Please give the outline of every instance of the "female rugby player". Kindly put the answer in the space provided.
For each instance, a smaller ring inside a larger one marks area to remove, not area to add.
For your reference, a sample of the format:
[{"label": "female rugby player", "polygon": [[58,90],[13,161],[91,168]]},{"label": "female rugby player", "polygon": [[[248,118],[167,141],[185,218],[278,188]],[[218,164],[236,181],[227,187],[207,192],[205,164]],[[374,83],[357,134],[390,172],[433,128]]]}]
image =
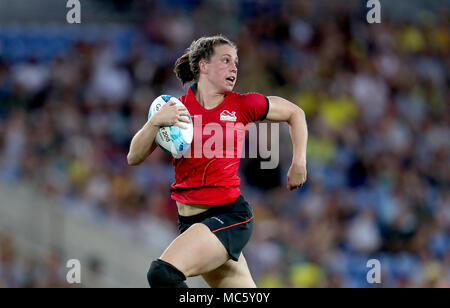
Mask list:
[{"label": "female rugby player", "polygon": [[[223,155],[209,158],[202,154],[200,158],[193,154],[189,157],[173,159],[175,170],[175,182],[171,186],[171,196],[177,203],[180,235],[174,240],[158,259],[152,262],[147,277],[151,287],[186,287],[186,277],[201,275],[211,287],[256,287],[242,252],[252,233],[254,221],[251,208],[241,195],[239,190],[240,180],[237,176],[240,158],[240,147],[236,146],[232,157],[225,155],[226,149],[223,149]],[[137,165],[144,161],[156,148],[155,137],[160,127],[174,125],[183,126],[183,122],[189,122],[186,116],[188,110],[194,122],[201,119],[203,126],[209,123],[216,123],[223,131],[223,137],[235,139],[230,141],[242,145],[243,134],[226,134],[226,126],[229,122],[247,124],[258,120],[283,121],[288,122],[293,146],[292,163],[288,172],[288,189],[292,190],[302,186],[306,179],[306,165],[307,127],[304,111],[294,104],[282,98],[274,96],[266,97],[257,93],[240,94],[232,91],[237,81],[238,63],[237,49],[234,43],[221,36],[203,37],[193,42],[184,55],[176,61],[174,72],[183,84],[194,82],[186,94],[179,99],[186,107],[178,107],[172,102],[165,104],[158,113],[153,115],[132,139],[127,159],[130,165]],[[194,138],[190,150],[194,152],[196,141],[203,145],[209,136],[196,133],[194,128]]]}]

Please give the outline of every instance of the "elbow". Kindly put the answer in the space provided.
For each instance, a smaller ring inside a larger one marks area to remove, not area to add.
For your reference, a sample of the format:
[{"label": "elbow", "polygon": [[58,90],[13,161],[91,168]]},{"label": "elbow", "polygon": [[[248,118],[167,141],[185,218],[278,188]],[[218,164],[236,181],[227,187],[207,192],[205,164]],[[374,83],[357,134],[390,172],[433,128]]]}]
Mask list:
[{"label": "elbow", "polygon": [[305,112],[301,108],[297,106],[296,112],[297,116],[302,122],[306,123],[306,116]]},{"label": "elbow", "polygon": [[295,105],[295,109],[292,112],[287,122],[290,124],[294,122],[302,121],[306,122],[306,115],[304,111],[300,107],[296,106]]},{"label": "elbow", "polygon": [[296,111],[299,115],[301,118],[306,119],[306,115],[302,108],[301,109],[298,105],[297,107],[297,110]]},{"label": "elbow", "polygon": [[127,155],[127,159],[128,165],[133,166],[138,165],[139,163],[137,159],[132,155],[130,153]]}]

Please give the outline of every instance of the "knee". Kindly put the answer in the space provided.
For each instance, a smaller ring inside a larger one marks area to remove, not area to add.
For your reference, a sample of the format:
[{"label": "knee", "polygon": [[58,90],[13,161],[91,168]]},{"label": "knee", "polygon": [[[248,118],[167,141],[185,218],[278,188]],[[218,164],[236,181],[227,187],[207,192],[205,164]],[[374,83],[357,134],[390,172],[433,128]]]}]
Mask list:
[{"label": "knee", "polygon": [[159,259],[153,261],[147,274],[147,277],[150,287],[155,288],[187,288],[187,284],[183,282],[187,279],[184,274],[171,264]]}]

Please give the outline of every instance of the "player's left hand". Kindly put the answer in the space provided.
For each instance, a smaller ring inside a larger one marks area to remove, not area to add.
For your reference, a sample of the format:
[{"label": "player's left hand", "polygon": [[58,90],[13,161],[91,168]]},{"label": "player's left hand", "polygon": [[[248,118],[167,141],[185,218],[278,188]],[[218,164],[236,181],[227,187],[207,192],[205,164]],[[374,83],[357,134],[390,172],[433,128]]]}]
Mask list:
[{"label": "player's left hand", "polygon": [[306,160],[305,162],[299,163],[292,163],[290,168],[288,172],[288,187],[286,187],[290,190],[293,190],[300,187],[305,183],[307,177]]}]

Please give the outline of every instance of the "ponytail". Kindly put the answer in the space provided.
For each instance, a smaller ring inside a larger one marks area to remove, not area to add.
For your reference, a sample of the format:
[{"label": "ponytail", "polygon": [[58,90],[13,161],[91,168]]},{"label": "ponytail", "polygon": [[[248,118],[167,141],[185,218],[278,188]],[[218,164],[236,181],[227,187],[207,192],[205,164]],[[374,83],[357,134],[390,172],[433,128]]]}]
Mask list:
[{"label": "ponytail", "polygon": [[188,51],[176,61],[174,71],[177,77],[181,82],[183,86],[187,83],[194,81],[195,77],[193,72],[192,71],[190,66],[189,53],[189,48]]}]

